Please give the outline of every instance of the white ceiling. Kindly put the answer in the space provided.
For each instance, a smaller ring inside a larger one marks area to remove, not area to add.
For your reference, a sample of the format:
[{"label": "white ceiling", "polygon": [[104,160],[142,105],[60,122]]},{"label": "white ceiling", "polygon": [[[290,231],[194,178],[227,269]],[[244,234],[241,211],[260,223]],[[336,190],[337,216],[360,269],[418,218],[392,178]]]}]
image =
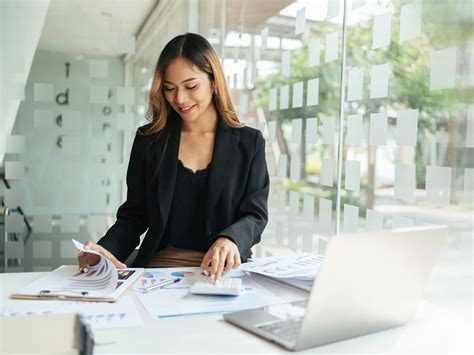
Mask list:
[{"label": "white ceiling", "polygon": [[95,56],[119,56],[124,54],[123,45],[127,40],[136,35],[148,16],[159,0],[51,0],[37,49],[50,51],[63,52],[74,55]]}]

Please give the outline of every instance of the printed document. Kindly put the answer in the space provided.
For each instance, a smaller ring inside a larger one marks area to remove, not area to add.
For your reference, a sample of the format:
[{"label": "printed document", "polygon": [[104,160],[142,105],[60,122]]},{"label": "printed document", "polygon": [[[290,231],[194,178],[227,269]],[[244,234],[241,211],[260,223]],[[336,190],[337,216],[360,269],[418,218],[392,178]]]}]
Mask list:
[{"label": "printed document", "polygon": [[[189,290],[193,283],[197,281],[202,281],[206,277],[201,275],[201,269],[196,267],[192,268],[187,268],[171,268],[147,269],[140,280],[135,285],[133,289],[138,299],[149,313],[155,319],[182,316],[209,314],[221,314],[246,309],[257,308],[269,305],[283,303],[284,300],[252,280],[249,276],[238,270],[232,270],[223,277],[237,277],[242,279],[242,289],[239,296],[228,296],[200,295],[190,294]],[[148,293],[143,293],[143,288],[150,286],[158,282],[175,277],[182,278],[179,282],[164,287]]]}]

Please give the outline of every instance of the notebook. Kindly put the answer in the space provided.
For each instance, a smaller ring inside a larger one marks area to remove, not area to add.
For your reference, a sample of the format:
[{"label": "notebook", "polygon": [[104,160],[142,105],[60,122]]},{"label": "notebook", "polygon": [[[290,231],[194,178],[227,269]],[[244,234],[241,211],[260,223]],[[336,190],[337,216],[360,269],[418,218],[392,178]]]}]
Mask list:
[{"label": "notebook", "polygon": [[78,265],[63,265],[34,281],[11,295],[10,297],[14,299],[56,299],[101,302],[115,302],[135,281],[139,279],[144,270],[143,268],[131,268],[118,270],[110,260],[96,252],[92,250],[85,250],[83,244],[74,240],[73,242],[79,251],[91,253],[101,256],[99,263],[91,267],[88,273],[80,273]]}]

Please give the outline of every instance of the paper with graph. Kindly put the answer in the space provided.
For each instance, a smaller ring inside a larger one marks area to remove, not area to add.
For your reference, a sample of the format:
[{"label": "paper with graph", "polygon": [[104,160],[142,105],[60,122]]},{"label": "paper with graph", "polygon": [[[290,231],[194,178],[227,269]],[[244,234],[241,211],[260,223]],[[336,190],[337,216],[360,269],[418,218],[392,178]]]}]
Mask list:
[{"label": "paper with graph", "polygon": [[290,256],[280,256],[259,258],[247,263],[240,265],[240,270],[254,273],[269,277],[308,291],[311,289],[324,257],[323,255],[316,255],[308,253],[299,254]]},{"label": "paper with graph", "polygon": [[85,250],[82,243],[72,240],[79,252],[80,251],[95,254],[101,257],[99,262],[95,265],[90,267],[88,273],[81,273],[77,265],[63,265],[52,271],[11,295],[11,298],[30,299],[69,299],[88,301],[116,301],[126,290],[143,272],[143,269],[132,269],[118,270],[110,260],[102,256],[98,252],[89,249]]}]

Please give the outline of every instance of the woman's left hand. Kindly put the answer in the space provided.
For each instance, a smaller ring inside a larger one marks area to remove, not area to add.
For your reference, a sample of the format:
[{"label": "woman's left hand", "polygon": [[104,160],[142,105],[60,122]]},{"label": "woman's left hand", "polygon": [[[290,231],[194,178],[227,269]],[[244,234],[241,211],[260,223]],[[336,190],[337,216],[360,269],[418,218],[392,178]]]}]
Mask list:
[{"label": "woman's left hand", "polygon": [[211,270],[210,275],[213,281],[219,281],[223,271],[227,272],[240,266],[240,254],[236,244],[228,238],[224,237],[219,237],[211,246],[208,251],[204,256],[201,265],[205,275],[209,276],[208,268],[211,263]]}]

